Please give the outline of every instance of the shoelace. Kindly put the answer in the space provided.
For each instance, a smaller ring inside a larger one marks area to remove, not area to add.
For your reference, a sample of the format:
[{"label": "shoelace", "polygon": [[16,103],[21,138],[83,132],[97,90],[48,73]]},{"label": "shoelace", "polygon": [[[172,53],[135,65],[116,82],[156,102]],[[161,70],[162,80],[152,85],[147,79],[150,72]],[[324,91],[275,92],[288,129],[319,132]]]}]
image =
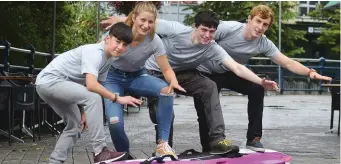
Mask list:
[{"label": "shoelace", "polygon": [[260,137],[255,137],[253,141],[253,143],[260,142],[261,137],[260,139]]},{"label": "shoelace", "polygon": [[165,144],[164,142],[164,147],[167,152],[171,152],[175,154],[174,148],[173,150],[169,145],[167,141]]},{"label": "shoelace", "polygon": [[224,139],[225,140],[223,140],[217,143],[220,144],[227,145],[231,145],[232,143],[232,141]]}]

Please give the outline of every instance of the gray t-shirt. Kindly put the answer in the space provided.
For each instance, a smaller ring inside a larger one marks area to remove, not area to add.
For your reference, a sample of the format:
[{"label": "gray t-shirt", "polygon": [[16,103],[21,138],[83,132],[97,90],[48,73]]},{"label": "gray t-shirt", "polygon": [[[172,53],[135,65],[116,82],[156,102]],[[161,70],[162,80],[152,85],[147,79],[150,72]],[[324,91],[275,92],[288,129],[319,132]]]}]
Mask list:
[{"label": "gray t-shirt", "polygon": [[[210,60],[215,61],[220,64],[224,59],[232,59],[218,44],[213,41],[206,45],[194,44],[191,39],[191,36],[193,32],[193,28],[174,21],[169,21],[158,19],[156,26],[156,33],[160,35],[164,44],[169,62],[171,66],[175,72],[190,69],[194,69],[198,66],[205,61]],[[156,64],[156,60],[155,56],[151,56],[146,62],[146,68],[151,70],[160,71],[160,67]]]},{"label": "gray t-shirt", "polygon": [[[160,38],[156,33],[153,38],[149,35],[146,35],[144,41],[137,46],[135,47],[131,47],[130,44],[127,48],[127,51],[123,53],[121,57],[115,59],[113,63],[112,64],[113,67],[127,72],[134,72],[144,68],[146,60],[150,57],[152,56],[156,57],[157,56],[165,55],[166,51],[162,42]],[[102,37],[103,40],[108,34],[108,32],[106,32]]]},{"label": "gray t-shirt", "polygon": [[[273,42],[271,41],[264,35],[261,37],[254,40],[246,40],[243,35],[244,29],[245,31],[246,24],[234,21],[222,21],[219,25],[215,34],[215,40],[234,60],[240,63],[244,63],[254,56],[259,54],[263,54],[271,59],[273,57],[280,54],[280,52]],[[198,67],[197,69],[204,72],[211,73],[211,72],[222,73],[226,71],[227,69],[218,65],[214,62],[208,61]]]},{"label": "gray t-shirt", "polygon": [[104,51],[104,42],[99,43],[83,45],[74,49],[70,50],[59,55],[50,62],[38,75],[36,79],[36,85],[39,85],[47,83],[67,80],[75,82],[84,85],[86,82],[86,78],[85,73],[89,73],[95,75],[99,81],[105,81],[110,66],[112,62],[115,57],[108,58]]}]

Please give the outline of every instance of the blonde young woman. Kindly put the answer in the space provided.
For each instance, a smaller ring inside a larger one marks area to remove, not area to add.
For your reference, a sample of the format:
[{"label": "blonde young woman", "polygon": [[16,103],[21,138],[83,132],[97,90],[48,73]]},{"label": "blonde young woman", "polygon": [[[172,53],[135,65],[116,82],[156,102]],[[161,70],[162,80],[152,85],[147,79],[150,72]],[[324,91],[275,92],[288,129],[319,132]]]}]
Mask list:
[{"label": "blonde young woman", "polygon": [[[155,33],[155,24],[157,13],[156,7],[151,2],[139,2],[135,7],[130,14],[129,14],[125,23],[131,27],[133,32],[133,41],[128,47],[127,51],[119,58],[112,63],[106,80],[103,84],[107,89],[121,96],[125,95],[125,91],[135,95],[147,97],[157,97],[159,101],[157,107],[158,136],[159,139],[156,148],[156,156],[169,155],[177,156],[174,151],[168,144],[168,140],[172,117],[173,107],[173,89],[184,90],[179,84],[173,71],[168,62],[163,44],[160,38]],[[129,141],[124,129],[123,110],[123,106],[120,104],[105,98],[105,110],[107,118],[109,122],[109,129],[113,143],[117,151],[129,152]],[[157,63],[161,69],[166,81],[147,74],[144,67],[146,60],[153,55],[156,57]]]}]

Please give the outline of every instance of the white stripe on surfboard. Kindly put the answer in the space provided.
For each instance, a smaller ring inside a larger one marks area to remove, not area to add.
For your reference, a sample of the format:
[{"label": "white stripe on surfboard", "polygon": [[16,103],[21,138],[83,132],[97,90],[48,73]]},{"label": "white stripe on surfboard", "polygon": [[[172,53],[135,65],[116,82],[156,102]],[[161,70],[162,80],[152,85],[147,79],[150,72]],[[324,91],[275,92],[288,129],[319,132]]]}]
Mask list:
[{"label": "white stripe on surfboard", "polygon": [[[240,148],[239,153],[244,154],[249,154],[256,153],[258,152],[248,149],[244,148]],[[279,152],[274,150],[269,149],[265,149],[265,152]]]}]

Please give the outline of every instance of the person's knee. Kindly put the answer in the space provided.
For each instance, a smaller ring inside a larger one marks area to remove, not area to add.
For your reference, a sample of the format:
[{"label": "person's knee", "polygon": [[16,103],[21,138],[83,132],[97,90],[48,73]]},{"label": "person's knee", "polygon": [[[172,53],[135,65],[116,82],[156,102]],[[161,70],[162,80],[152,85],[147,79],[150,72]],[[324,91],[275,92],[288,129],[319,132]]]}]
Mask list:
[{"label": "person's knee", "polygon": [[109,117],[108,119],[109,123],[108,121],[109,125],[108,123],[109,130],[111,134],[111,135],[115,135],[116,136],[118,134],[123,133],[121,132],[125,130],[124,129],[121,121],[124,121],[122,120],[117,116],[111,116],[113,117]]},{"label": "person's knee", "polygon": [[163,87],[160,92],[159,97],[161,96],[165,96],[172,97],[175,95],[174,92],[174,90],[170,90],[170,87],[168,86],[164,87]]},{"label": "person's knee", "polygon": [[123,125],[122,127],[123,122],[121,121],[124,121],[119,118],[121,117],[116,116],[112,116],[108,118],[109,128],[109,130],[116,133],[120,133],[119,130],[120,132],[123,128],[122,129]]},{"label": "person's knee", "polygon": [[250,95],[256,96],[260,98],[260,97],[264,97],[264,93],[265,91],[264,87],[263,87],[260,85],[256,84],[252,84],[250,93],[251,93]]},{"label": "person's knee", "polygon": [[157,96],[158,100],[158,104],[160,102],[162,102],[163,105],[169,104],[168,105],[172,104],[173,105],[174,96],[175,94],[173,90],[172,89],[169,93],[169,86],[162,88],[158,97]]},{"label": "person's knee", "polygon": [[118,116],[113,116],[108,118],[109,121],[109,125],[119,125],[121,120],[120,119]]},{"label": "person's knee", "polygon": [[214,81],[207,79],[203,81],[202,90],[205,94],[210,94],[210,95],[214,93],[217,93],[218,92],[216,83]]},{"label": "person's knee", "polygon": [[102,97],[97,93],[91,92],[90,94],[89,92],[88,98],[89,100],[96,103],[101,102],[102,102]]},{"label": "person's knee", "polygon": [[76,139],[80,138],[81,133],[80,132],[78,125],[79,124],[69,122],[64,129],[63,132],[65,134],[68,136],[73,138]]}]

